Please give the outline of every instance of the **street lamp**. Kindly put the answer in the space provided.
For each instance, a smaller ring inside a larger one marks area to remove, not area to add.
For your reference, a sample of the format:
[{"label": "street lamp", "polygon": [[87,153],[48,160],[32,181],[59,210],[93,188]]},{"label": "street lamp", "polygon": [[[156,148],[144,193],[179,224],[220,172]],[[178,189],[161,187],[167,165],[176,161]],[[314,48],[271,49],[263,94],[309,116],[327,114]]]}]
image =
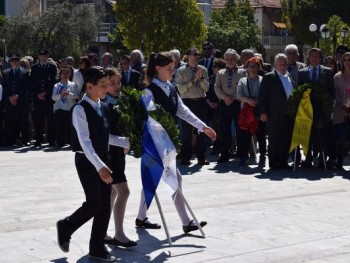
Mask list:
[{"label": "street lamp", "polygon": [[[336,30],[336,26],[334,26],[332,38],[333,42],[333,50],[335,56],[336,54],[337,39]],[[349,36],[349,32],[347,28],[345,28],[345,27],[341,29],[340,34],[342,38],[342,43],[344,43],[344,40]],[[326,27],[324,27],[321,31],[322,36],[323,38],[328,39],[330,36],[330,30]]]},{"label": "street lamp", "polygon": [[343,27],[340,32],[342,39],[342,44],[344,44],[344,41],[347,37],[348,39],[349,34],[349,30],[345,27]]},{"label": "street lamp", "polygon": [[322,24],[319,29],[320,30],[316,30],[318,29],[318,26],[317,25],[313,23],[314,24],[310,24],[309,27],[309,31],[316,34],[317,38],[317,48],[319,48],[320,36],[320,32],[322,32],[326,26],[325,24]]}]

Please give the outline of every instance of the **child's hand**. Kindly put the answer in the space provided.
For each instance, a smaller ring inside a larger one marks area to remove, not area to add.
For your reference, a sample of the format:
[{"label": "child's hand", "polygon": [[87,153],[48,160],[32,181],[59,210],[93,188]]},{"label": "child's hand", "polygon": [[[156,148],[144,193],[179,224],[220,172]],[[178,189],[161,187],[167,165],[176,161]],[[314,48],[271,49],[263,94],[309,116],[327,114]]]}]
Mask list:
[{"label": "child's hand", "polygon": [[112,182],[113,180],[111,176],[112,172],[108,167],[102,167],[98,172],[101,179],[101,180],[107,184],[113,183]]}]

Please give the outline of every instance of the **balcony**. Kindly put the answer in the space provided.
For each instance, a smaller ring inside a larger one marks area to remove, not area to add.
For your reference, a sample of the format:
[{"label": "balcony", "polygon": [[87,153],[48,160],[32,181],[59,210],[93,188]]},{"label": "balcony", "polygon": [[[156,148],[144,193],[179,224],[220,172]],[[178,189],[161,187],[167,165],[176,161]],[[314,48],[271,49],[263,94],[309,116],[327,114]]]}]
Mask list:
[{"label": "balcony", "polygon": [[108,34],[112,32],[116,25],[116,23],[100,23],[98,27],[98,34],[96,37],[95,41],[98,43],[109,43]]},{"label": "balcony", "polygon": [[271,35],[267,36],[262,36],[261,38],[261,42],[265,48],[279,48],[283,46],[283,47],[289,44],[294,43],[294,39],[295,40],[293,36],[274,36]]}]

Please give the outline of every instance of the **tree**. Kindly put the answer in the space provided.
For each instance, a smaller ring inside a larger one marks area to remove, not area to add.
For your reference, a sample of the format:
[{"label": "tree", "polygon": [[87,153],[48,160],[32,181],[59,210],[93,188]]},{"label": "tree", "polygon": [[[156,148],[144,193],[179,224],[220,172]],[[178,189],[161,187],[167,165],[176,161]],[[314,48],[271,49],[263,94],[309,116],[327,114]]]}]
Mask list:
[{"label": "tree", "polygon": [[208,38],[214,45],[214,47],[224,51],[229,48],[234,48],[239,52],[248,47],[256,47],[259,42],[259,35],[261,34],[259,29],[255,22],[254,15],[254,11],[250,5],[250,0],[242,0],[238,1],[228,0],[225,9],[221,10],[215,10],[212,14],[210,23],[208,29]]},{"label": "tree", "polygon": [[93,11],[88,5],[76,5],[70,4],[67,0],[52,7],[38,17],[33,15],[29,6],[37,1],[29,1],[29,4],[22,9],[18,14],[10,17],[6,17],[2,25],[0,22],[0,34],[4,36],[9,52],[15,52],[23,55],[34,54],[37,49],[44,48],[51,49],[50,54],[54,59],[65,57],[68,55],[79,56],[85,52],[92,39],[96,36],[97,30],[97,24],[98,18]]},{"label": "tree", "polygon": [[335,48],[340,44],[350,45],[349,44],[349,38],[347,39],[342,39],[341,34],[341,30],[345,28],[348,29],[347,23],[346,25],[339,16],[335,15],[334,15],[329,18],[329,19],[324,30],[329,32],[329,37],[327,38],[321,38],[320,41],[320,47],[324,55],[331,55],[335,54]]},{"label": "tree", "polygon": [[296,37],[298,43],[308,44],[313,45],[317,40],[317,34],[312,34],[309,30],[309,24],[315,23],[318,27],[322,24],[326,23],[332,15],[338,15],[346,23],[350,23],[350,16],[348,15],[350,12],[350,1],[336,0],[321,0],[323,1],[315,0],[281,0],[283,17],[288,27]]},{"label": "tree", "polygon": [[200,46],[202,42],[206,39],[207,29],[204,20],[204,15],[199,9],[195,0],[146,0],[118,0],[114,6],[114,10],[116,14],[118,27],[123,37],[123,42],[126,47],[130,49],[140,49],[143,42],[145,55],[151,52],[156,52],[168,50],[176,48],[183,52],[192,46]]}]

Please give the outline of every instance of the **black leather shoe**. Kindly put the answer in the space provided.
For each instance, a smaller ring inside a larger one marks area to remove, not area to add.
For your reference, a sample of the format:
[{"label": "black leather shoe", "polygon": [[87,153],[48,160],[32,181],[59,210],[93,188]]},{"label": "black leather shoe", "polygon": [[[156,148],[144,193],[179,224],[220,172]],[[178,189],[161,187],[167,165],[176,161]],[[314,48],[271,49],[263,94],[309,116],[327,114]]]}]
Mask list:
[{"label": "black leather shoe", "polygon": [[225,163],[229,161],[229,157],[227,156],[220,156],[218,160],[217,159],[217,163]]},{"label": "black leather shoe", "polygon": [[66,232],[68,231],[64,229],[65,227],[65,220],[63,219],[64,220],[60,220],[56,223],[57,233],[57,239],[58,245],[63,252],[69,252],[70,235]]},{"label": "black leather shoe", "polygon": [[[195,221],[193,220],[191,220],[188,226],[184,226],[182,227],[185,234],[190,232],[195,231],[199,229],[197,225],[193,225],[191,224]],[[201,223],[200,221],[200,226],[203,227],[208,224],[206,223],[208,222],[203,221]]]},{"label": "black leather shoe", "polygon": [[145,222],[148,220],[147,216],[144,220],[139,220],[141,219],[136,218],[135,223],[136,227],[144,228],[145,229],[159,229],[162,227],[159,224],[155,223]]},{"label": "black leather shoe", "polygon": [[104,243],[109,245],[122,247],[126,247],[126,248],[135,246],[138,244],[134,241],[129,241],[125,243],[120,241],[115,238],[111,239],[104,239]]},{"label": "black leather shoe", "polygon": [[204,160],[198,160],[198,164],[201,165],[208,165],[211,163],[206,159],[202,159]]}]

